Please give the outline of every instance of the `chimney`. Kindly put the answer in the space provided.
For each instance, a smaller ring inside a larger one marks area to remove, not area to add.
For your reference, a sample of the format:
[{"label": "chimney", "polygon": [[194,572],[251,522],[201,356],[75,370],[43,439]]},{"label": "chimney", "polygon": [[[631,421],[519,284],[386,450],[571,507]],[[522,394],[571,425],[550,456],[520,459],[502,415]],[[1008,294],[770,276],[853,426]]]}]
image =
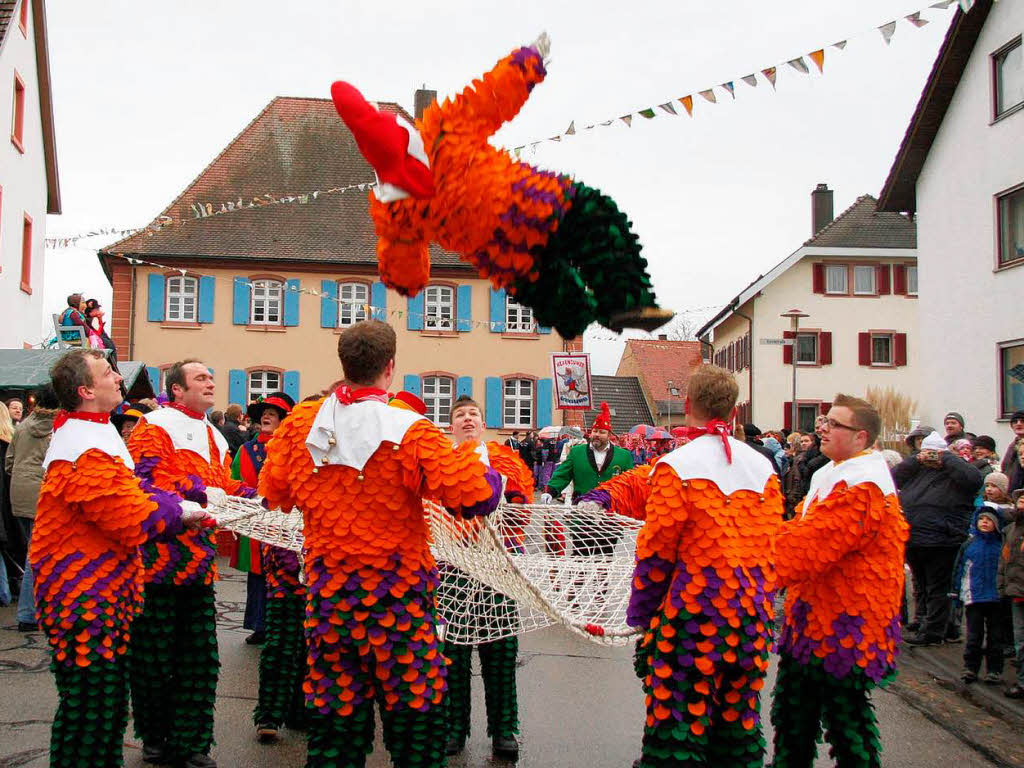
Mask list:
[{"label": "chimney", "polygon": [[421,89],[417,89],[414,95],[414,115],[417,120],[421,118],[426,108],[436,101],[437,93],[435,90],[428,90],[425,86]]},{"label": "chimney", "polygon": [[658,340],[667,341],[668,339],[668,335],[666,334],[659,334],[658,336]]},{"label": "chimney", "polygon": [[833,221],[834,216],[833,197],[833,191],[828,188],[827,184],[823,183],[819,183],[811,193],[812,201],[812,236],[816,234],[823,228]]}]

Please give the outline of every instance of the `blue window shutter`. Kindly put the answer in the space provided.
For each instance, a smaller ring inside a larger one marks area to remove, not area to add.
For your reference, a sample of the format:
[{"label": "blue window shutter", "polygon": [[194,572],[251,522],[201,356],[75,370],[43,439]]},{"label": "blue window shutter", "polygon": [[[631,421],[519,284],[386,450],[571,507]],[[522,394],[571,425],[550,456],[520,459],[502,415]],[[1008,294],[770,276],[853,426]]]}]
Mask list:
[{"label": "blue window shutter", "polygon": [[419,376],[415,375],[405,375],[403,381],[403,387],[406,391],[419,397],[422,396],[421,380]]},{"label": "blue window shutter", "polygon": [[199,323],[214,323],[215,278],[212,276],[202,276],[199,281],[198,314],[198,319]]},{"label": "blue window shutter", "polygon": [[407,329],[422,331],[424,324],[424,293],[421,291],[418,295],[407,299]]},{"label": "blue window shutter", "polygon": [[148,276],[147,321],[163,321],[165,318],[165,279],[163,275],[150,273]]},{"label": "blue window shutter", "polygon": [[465,396],[472,398],[473,395],[472,390],[473,382],[472,377],[465,376],[461,377],[458,377],[457,382],[456,397]]},{"label": "blue window shutter", "polygon": [[283,324],[285,326],[299,326],[300,284],[300,280],[296,279],[290,279],[285,281]]},{"label": "blue window shutter", "polygon": [[301,399],[299,395],[300,387],[300,371],[292,370],[290,371],[285,371],[283,377],[283,391],[287,394],[291,396],[296,403]]},{"label": "blue window shutter", "polygon": [[505,289],[496,289],[491,288],[489,292],[489,325],[491,333],[503,333],[506,329],[506,305],[507,295]]},{"label": "blue window shutter", "polygon": [[551,327],[537,326],[538,333],[545,334],[550,334],[552,331]]},{"label": "blue window shutter", "polygon": [[537,429],[552,425],[552,412],[553,382],[551,378],[543,378],[537,380],[537,412],[535,422]]},{"label": "blue window shutter", "polygon": [[330,280],[322,280],[321,287],[321,328],[333,328],[337,327],[338,312],[338,306],[337,302],[338,294],[338,286],[337,282]]},{"label": "blue window shutter", "polygon": [[153,390],[156,395],[160,395],[160,372],[158,368],[154,366],[146,366],[146,372],[152,386]]},{"label": "blue window shutter", "polygon": [[233,311],[232,322],[236,325],[248,325],[250,303],[251,287],[247,277],[241,276],[236,276],[233,280]]},{"label": "blue window shutter", "polygon": [[244,406],[247,404],[246,398],[247,384],[245,371],[238,369],[230,369],[229,375],[228,399],[230,403],[238,404]]},{"label": "blue window shutter", "polygon": [[468,285],[459,285],[457,291],[457,331],[462,332],[469,332],[472,328],[472,286]]},{"label": "blue window shutter", "polygon": [[485,381],[485,397],[486,427],[493,428],[499,429],[503,427],[502,380],[498,377],[487,377]]},{"label": "blue window shutter", "polygon": [[383,283],[378,281],[373,283],[371,287],[371,319],[387,322],[387,291],[386,287]]}]

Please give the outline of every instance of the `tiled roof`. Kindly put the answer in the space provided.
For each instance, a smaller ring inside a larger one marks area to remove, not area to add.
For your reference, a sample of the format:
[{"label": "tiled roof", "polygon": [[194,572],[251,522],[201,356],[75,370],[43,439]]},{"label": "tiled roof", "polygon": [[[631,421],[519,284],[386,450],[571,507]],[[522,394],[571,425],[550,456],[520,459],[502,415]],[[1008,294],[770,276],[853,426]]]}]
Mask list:
[{"label": "tiled roof", "polygon": [[0,47],[2,45],[7,33],[17,5],[17,0],[0,0]]},{"label": "tiled roof", "polygon": [[588,430],[600,412],[600,402],[607,402],[612,414],[611,419],[613,431],[617,434],[624,434],[638,424],[651,424],[653,419],[643,394],[639,380],[632,376],[602,376],[594,375],[591,379],[595,409],[583,413],[585,425]]},{"label": "tiled roof", "polygon": [[916,248],[916,225],[912,218],[897,212],[877,211],[877,199],[870,195],[862,195],[846,210],[804,243],[805,247],[892,248]]},{"label": "tiled roof", "polygon": [[687,383],[691,372],[701,364],[701,345],[698,341],[648,340],[628,339],[623,352],[622,361],[631,355],[635,358],[636,370],[640,371],[645,389],[654,402],[676,398],[670,391],[668,381],[682,394],[685,394]]},{"label": "tiled roof", "polygon": [[[330,99],[277,97],[235,138],[161,214],[176,222],[158,231],[143,231],[104,248],[100,255],[117,253],[156,256],[198,257],[214,260],[304,261],[343,264],[376,265],[376,238],[368,211],[368,192],[355,190],[321,196],[307,203],[290,203],[248,208],[197,220],[191,205],[211,203],[215,211],[229,201],[306,194],[374,180],[374,173],[360,153],[353,137],[338,116]],[[430,255],[435,266],[470,268],[454,254],[433,246]],[[379,108],[413,119],[396,103],[379,102]]]}]

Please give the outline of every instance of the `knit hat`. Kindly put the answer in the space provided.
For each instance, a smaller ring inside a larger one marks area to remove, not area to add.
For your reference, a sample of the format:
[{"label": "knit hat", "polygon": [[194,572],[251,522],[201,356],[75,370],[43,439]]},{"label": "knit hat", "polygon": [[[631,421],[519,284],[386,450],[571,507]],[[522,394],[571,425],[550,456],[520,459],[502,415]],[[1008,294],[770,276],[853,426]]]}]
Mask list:
[{"label": "knit hat", "polygon": [[905,438],[905,442],[908,446],[912,446],[913,439],[920,437],[925,437],[935,431],[932,427],[924,425],[919,425],[912,430]]},{"label": "knit hat", "polygon": [[745,437],[749,439],[754,438],[761,436],[762,432],[757,427],[757,426],[751,423],[747,423],[743,425]]},{"label": "knit hat", "polygon": [[1009,480],[1007,475],[1001,472],[994,471],[985,476],[984,483],[986,485],[993,485],[1000,489],[1004,495],[1008,493],[1009,485]]},{"label": "knit hat", "polygon": [[997,530],[998,530],[1002,523],[1002,521],[998,511],[991,507],[983,506],[978,513],[978,521],[984,517],[990,518],[994,523]]},{"label": "knit hat", "polygon": [[1012,422],[1016,420],[1024,419],[1024,410],[1017,410],[1011,414],[1010,421]]},{"label": "knit hat", "polygon": [[595,419],[590,430],[601,429],[611,432],[612,428],[610,419],[611,417],[609,408],[606,402],[601,402],[601,412]]},{"label": "knit hat", "polygon": [[994,440],[991,436],[983,435],[979,435],[972,439],[971,443],[973,447],[980,447],[994,452],[996,448],[996,444]]},{"label": "knit hat", "polygon": [[921,449],[923,450],[944,451],[949,450],[945,440],[934,431],[922,440]]},{"label": "knit hat", "polygon": [[944,417],[943,421],[950,419],[954,419],[960,423],[962,430],[965,426],[965,422],[964,418],[960,413],[951,411],[947,413]]}]

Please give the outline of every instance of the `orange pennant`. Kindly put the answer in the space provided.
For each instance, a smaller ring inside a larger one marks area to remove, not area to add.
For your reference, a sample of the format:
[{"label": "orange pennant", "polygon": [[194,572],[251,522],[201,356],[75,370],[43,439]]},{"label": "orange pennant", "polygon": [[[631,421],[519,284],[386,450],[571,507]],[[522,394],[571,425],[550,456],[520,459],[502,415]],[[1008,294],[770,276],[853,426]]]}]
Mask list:
[{"label": "orange pennant", "polygon": [[810,53],[809,56],[816,65],[819,70],[819,72],[823,72],[823,67],[825,55],[824,49],[820,49]]},{"label": "orange pennant", "polygon": [[683,106],[686,110],[688,114],[692,117],[693,107],[693,100],[692,95],[688,95],[680,98],[678,100]]}]

